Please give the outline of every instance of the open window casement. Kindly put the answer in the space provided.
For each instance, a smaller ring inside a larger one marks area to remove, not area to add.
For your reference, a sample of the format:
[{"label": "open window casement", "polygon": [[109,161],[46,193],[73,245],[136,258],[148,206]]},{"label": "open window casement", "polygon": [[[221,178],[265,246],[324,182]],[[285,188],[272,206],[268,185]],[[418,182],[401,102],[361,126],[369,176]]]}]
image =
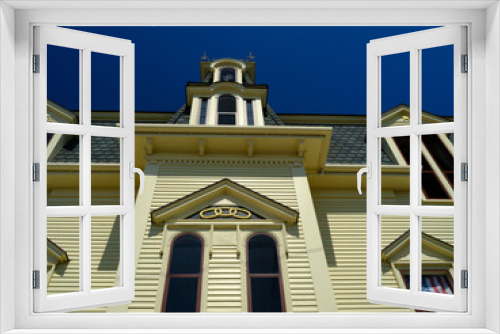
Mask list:
[{"label": "open window casement", "polygon": [[[367,47],[367,252],[367,297],[371,302],[430,311],[466,311],[467,290],[461,286],[462,276],[467,268],[466,255],[466,183],[461,173],[467,160],[466,148],[467,64],[466,28],[456,26],[439,28],[370,41]],[[408,66],[400,72],[402,82],[409,71],[409,93],[410,99],[409,114],[389,125],[382,120],[382,100],[387,91],[384,86],[384,66],[390,66],[391,57],[400,57]],[[434,122],[425,117],[425,91],[434,72],[449,66],[453,74],[451,83],[443,82],[442,87],[447,86],[453,93],[449,101],[454,118],[445,117],[446,121]],[[409,179],[398,180],[399,184],[407,182],[410,196],[407,202],[399,203],[387,201],[383,196],[386,172],[382,172],[382,151],[391,143],[396,147],[392,151],[401,156],[402,165],[409,165]],[[430,279],[442,280],[444,276],[428,276],[438,268],[445,268],[445,273],[451,277],[452,294],[439,290],[439,282],[431,290],[426,282]],[[437,255],[442,246],[439,238],[423,238],[423,236],[437,234],[444,226],[451,226],[453,233],[445,236],[447,244],[451,244],[451,254],[446,259]],[[430,71],[426,68],[435,56],[448,54],[447,63]],[[404,277],[407,284],[391,285],[386,276],[388,272],[397,277]],[[443,155],[448,156],[449,169],[439,168],[444,160]],[[397,239],[405,229],[409,237],[406,241]],[[438,146],[447,147],[446,151],[435,152]],[[391,249],[400,244],[402,249],[396,252]],[[386,256],[387,249],[398,256]],[[433,191],[433,187],[440,187],[440,191]],[[438,199],[430,200],[433,196]]]},{"label": "open window casement", "polygon": [[[33,287],[35,312],[61,312],[127,303],[134,299],[134,172],[142,173],[134,167],[134,45],[130,41],[60,28],[40,26],[34,28],[33,78],[34,86],[34,134],[34,256]],[[120,116],[116,123],[104,124],[93,119],[91,97],[91,74],[98,76],[98,72],[92,70],[94,60],[98,61],[103,57],[110,57],[109,65],[115,63],[116,81],[116,102]],[[48,101],[50,80],[62,80],[70,85],[73,81],[79,101],[77,111],[67,110]],[[121,153],[106,170],[94,163],[92,151],[104,149],[102,143],[118,145]],[[64,263],[59,263],[50,276],[44,273],[49,268],[47,238],[54,244],[54,248],[66,253],[69,260]],[[58,69],[58,62],[49,57],[69,57],[73,60],[74,72]],[[51,179],[50,184],[57,184],[57,190],[46,188],[54,170],[64,170],[65,180]],[[74,193],[69,190],[65,191],[65,184],[70,184],[80,190]],[[63,275],[72,278],[63,283],[57,280]],[[115,189],[115,194],[109,195],[109,189]]]}]

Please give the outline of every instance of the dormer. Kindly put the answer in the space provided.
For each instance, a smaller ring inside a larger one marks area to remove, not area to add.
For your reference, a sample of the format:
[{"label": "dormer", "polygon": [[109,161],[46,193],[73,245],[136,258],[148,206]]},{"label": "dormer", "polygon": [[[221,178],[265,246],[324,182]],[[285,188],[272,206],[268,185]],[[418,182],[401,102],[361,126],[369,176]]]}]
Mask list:
[{"label": "dormer", "polygon": [[225,58],[209,61],[200,62],[201,82],[191,82],[186,85],[186,102],[190,110],[190,125],[225,126],[264,126],[264,111],[267,104],[268,85],[254,85],[255,75],[255,63],[250,60],[245,61],[234,59]]}]

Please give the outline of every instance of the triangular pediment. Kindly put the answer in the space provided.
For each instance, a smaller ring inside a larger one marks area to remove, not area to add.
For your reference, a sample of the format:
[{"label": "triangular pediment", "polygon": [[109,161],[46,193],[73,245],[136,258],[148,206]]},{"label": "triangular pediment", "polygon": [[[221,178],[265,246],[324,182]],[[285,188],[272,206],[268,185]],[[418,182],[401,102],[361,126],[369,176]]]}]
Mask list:
[{"label": "triangular pediment", "polygon": [[[422,252],[423,258],[446,260],[453,260],[453,256],[454,246],[431,235],[424,232],[422,232]],[[409,229],[382,250],[382,261],[409,260],[410,235],[410,231]]]},{"label": "triangular pediment", "polygon": [[[387,111],[382,114],[381,122],[384,127],[393,126],[410,126],[410,106],[403,104],[401,104]],[[428,112],[422,111],[422,121],[424,124],[449,122],[450,120],[444,117],[439,116]]]},{"label": "triangular pediment", "polygon": [[298,212],[285,205],[282,204],[229,179],[223,179],[221,180],[157,209],[151,212],[152,223],[161,224],[168,221],[174,221],[180,219],[209,219],[213,221],[218,218],[251,219],[268,219],[289,224],[296,224],[298,217]]}]

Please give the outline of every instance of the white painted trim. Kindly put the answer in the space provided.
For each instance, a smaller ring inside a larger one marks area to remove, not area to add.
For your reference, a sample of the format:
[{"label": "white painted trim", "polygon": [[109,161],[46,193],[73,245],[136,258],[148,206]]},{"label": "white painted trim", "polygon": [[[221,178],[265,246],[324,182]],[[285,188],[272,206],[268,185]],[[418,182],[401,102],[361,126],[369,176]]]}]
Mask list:
[{"label": "white painted trim", "polygon": [[[468,269],[467,260],[467,209],[469,205],[466,195],[467,183],[460,180],[460,162],[468,162],[466,146],[467,140],[466,122],[467,112],[467,84],[468,75],[461,73],[461,55],[466,53],[466,26],[453,26],[433,29],[390,37],[371,41],[367,48],[368,65],[367,92],[367,160],[372,162],[372,177],[368,179],[367,192],[367,294],[370,301],[377,303],[427,310],[439,310],[463,312],[467,310],[467,290],[460,288],[460,279],[454,279],[454,295],[430,294],[419,291],[421,279],[421,220],[423,215],[454,215],[454,269],[457,273]],[[410,206],[380,206],[381,176],[380,141],[379,136],[399,127],[381,128],[380,116],[381,100],[381,55],[410,51],[410,126],[401,127],[405,134],[410,134]],[[421,49],[450,44],[454,46],[454,122],[439,126],[432,124],[420,125],[421,115],[421,89],[420,85],[421,71]],[[440,132],[443,128],[448,128],[455,133],[454,146],[454,168],[455,172],[454,193],[455,207],[421,206],[421,157],[429,152],[422,150],[420,135],[424,133]],[[380,285],[381,241],[380,218],[379,210],[384,210],[386,214],[401,214],[410,215],[410,233],[412,242],[410,244],[410,290],[392,289],[386,288]]]},{"label": "white painted trim", "polygon": [[[30,22],[48,23],[57,22],[79,25],[125,24],[130,25],[144,24],[203,25],[365,25],[432,25],[470,22],[472,26],[471,66],[474,70],[469,80],[474,93],[469,101],[474,117],[469,116],[469,130],[473,139],[470,145],[472,156],[470,169],[472,210],[468,214],[475,223],[472,235],[474,247],[468,247],[472,258],[470,298],[473,314],[436,314],[424,317],[418,314],[410,316],[389,313],[384,316],[361,314],[294,314],[271,317],[240,315],[205,315],[192,322],[193,329],[180,330],[187,318],[175,315],[167,320],[170,330],[142,328],[135,333],[249,333],[257,330],[236,328],[253,328],[257,323],[266,328],[258,331],[264,333],[381,333],[494,333],[484,328],[486,319],[489,328],[495,329],[498,323],[499,300],[495,295],[498,290],[498,275],[485,279],[484,240],[486,223],[490,229],[488,247],[492,252],[491,273],[496,274],[499,266],[498,227],[491,225],[499,221],[498,203],[500,194],[496,164],[492,165],[488,185],[485,181],[485,142],[484,130],[488,125],[488,148],[499,148],[498,136],[494,133],[498,128],[498,91],[500,91],[498,67],[498,27],[499,21],[497,4],[488,10],[488,21],[482,8],[492,5],[493,1],[402,1],[397,3],[398,10],[394,1],[370,1],[368,10],[364,1],[300,2],[296,3],[271,1],[250,3],[243,1],[224,3],[225,8],[243,6],[245,10],[229,9],[209,11],[201,7],[217,7],[217,1],[199,3],[197,9],[188,8],[188,3],[170,2],[96,1],[77,2],[9,1],[19,7],[56,8],[60,10],[31,11],[16,11],[16,76],[1,74],[10,83],[15,82],[15,119],[6,119],[5,125],[15,128],[15,146],[3,145],[1,152],[11,157],[16,153],[15,195],[16,263],[2,257],[0,263],[7,266],[8,271],[2,270],[2,275],[16,270],[15,304],[12,295],[12,285],[1,290],[3,302],[8,302],[9,307],[0,309],[3,319],[12,318],[11,305],[15,305],[15,324],[19,329],[11,333],[69,333],[68,324],[82,328],[93,326],[87,333],[134,333],[130,330],[139,319],[145,319],[152,328],[165,328],[165,318],[154,315],[105,315],[113,319],[111,323],[96,315],[75,315],[57,314],[38,316],[29,314],[31,290],[26,288],[30,283],[30,262],[25,260],[29,251],[26,246],[32,243],[30,229],[31,213],[24,209],[32,204],[29,196],[32,186],[30,179],[32,111],[28,98],[31,94],[30,77]],[[111,11],[93,11],[88,9],[66,10],[60,7],[85,8],[107,7],[115,9]],[[489,219],[485,216],[485,188],[486,184],[489,202],[496,204],[488,209]],[[11,235],[2,234],[2,247],[13,244]],[[497,162],[499,152],[488,150],[488,161]],[[14,52],[4,47],[5,39],[0,39],[1,51],[13,56]],[[12,226],[10,221],[1,220],[2,230],[12,231],[5,224]],[[485,285],[493,292],[485,300]],[[133,10],[118,10],[118,6],[128,7],[135,6]],[[154,5],[154,10],[136,10],[143,5],[145,9]],[[238,22],[227,21],[229,17],[238,17]],[[219,329],[222,323],[234,329]],[[333,329],[353,326],[359,329]],[[401,329],[409,323],[414,329]],[[11,37],[15,30],[4,30]],[[446,326],[450,329],[430,329]],[[334,9],[348,7],[356,10]],[[169,6],[171,10],[157,10]],[[9,102],[2,95],[2,103]],[[34,328],[51,328],[46,330],[38,330]]]},{"label": "white painted trim", "polygon": [[16,186],[15,145],[13,145],[15,134],[15,100],[15,40],[14,36],[15,28],[15,12],[10,6],[4,3],[0,3],[0,185],[0,290],[0,333],[13,329],[15,325],[15,311],[13,307],[15,300],[15,291],[14,287],[16,281],[14,268],[15,264],[15,257],[11,255],[15,247],[14,241],[15,227],[15,194],[17,190]]},{"label": "white painted trim", "polygon": [[[478,203],[478,211],[484,209],[483,219],[487,220],[485,235],[485,244],[475,245],[479,252],[486,250],[488,254],[487,264],[484,275],[480,277],[473,274],[472,279],[483,285],[487,292],[485,296],[486,308],[486,328],[500,333],[500,284],[495,280],[490,280],[489,277],[500,277],[500,244],[499,240],[500,230],[499,222],[500,218],[500,175],[498,166],[500,165],[500,137],[499,133],[500,119],[498,111],[500,107],[500,99],[499,95],[500,87],[500,6],[498,1],[486,11],[486,24],[487,32],[486,36],[485,63],[484,67],[479,64],[475,65],[476,70],[485,71],[486,84],[485,97],[485,115],[481,118],[473,118],[477,129],[472,129],[471,138],[479,135],[478,130],[484,127],[486,132],[484,141],[486,154],[481,154],[481,150],[473,150],[471,162],[469,168],[478,187],[483,186],[486,193],[485,203]],[[474,199],[480,193],[479,189],[475,188],[470,198]]]},{"label": "white painted trim", "polygon": [[[135,149],[134,66],[134,46],[130,41],[54,27],[37,26],[34,30],[35,35],[34,52],[40,55],[40,72],[32,75],[35,90],[34,99],[34,130],[34,161],[40,163],[40,181],[34,184],[34,258],[33,269],[45,272],[47,265],[46,249],[47,229],[47,215],[55,215],[65,217],[80,217],[79,292],[47,295],[47,275],[40,275],[40,288],[34,291],[34,312],[47,312],[76,310],[128,302],[133,299],[135,287],[134,238],[134,183],[126,169],[134,166]],[[77,48],[80,56],[80,105],[82,125],[47,123],[46,113],[47,107],[47,45]],[[47,207],[47,154],[46,135],[47,131],[55,133],[74,133],[80,136],[80,205],[75,207]],[[90,102],[91,82],[91,51],[106,52],[120,56],[120,107],[123,123],[119,128],[108,128],[91,126],[91,106]],[[97,290],[91,289],[91,215],[95,213],[105,215],[121,215],[120,228],[121,233],[120,250],[120,284],[113,288]],[[121,205],[93,207],[91,203],[91,136],[102,136],[121,138],[121,164],[120,173]]]}]

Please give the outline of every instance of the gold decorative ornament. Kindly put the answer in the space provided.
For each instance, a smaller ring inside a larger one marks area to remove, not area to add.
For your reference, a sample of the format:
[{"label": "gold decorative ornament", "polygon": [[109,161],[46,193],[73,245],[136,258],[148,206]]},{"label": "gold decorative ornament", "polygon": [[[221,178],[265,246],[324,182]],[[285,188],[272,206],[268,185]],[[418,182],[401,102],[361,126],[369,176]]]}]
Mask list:
[{"label": "gold decorative ornament", "polygon": [[[230,217],[240,219],[250,219],[253,214],[249,211],[241,208],[229,207],[215,207],[209,208],[204,210],[200,212],[200,217],[204,219],[212,219],[220,217],[224,218],[228,218]],[[240,215],[237,214],[240,213]]]}]

